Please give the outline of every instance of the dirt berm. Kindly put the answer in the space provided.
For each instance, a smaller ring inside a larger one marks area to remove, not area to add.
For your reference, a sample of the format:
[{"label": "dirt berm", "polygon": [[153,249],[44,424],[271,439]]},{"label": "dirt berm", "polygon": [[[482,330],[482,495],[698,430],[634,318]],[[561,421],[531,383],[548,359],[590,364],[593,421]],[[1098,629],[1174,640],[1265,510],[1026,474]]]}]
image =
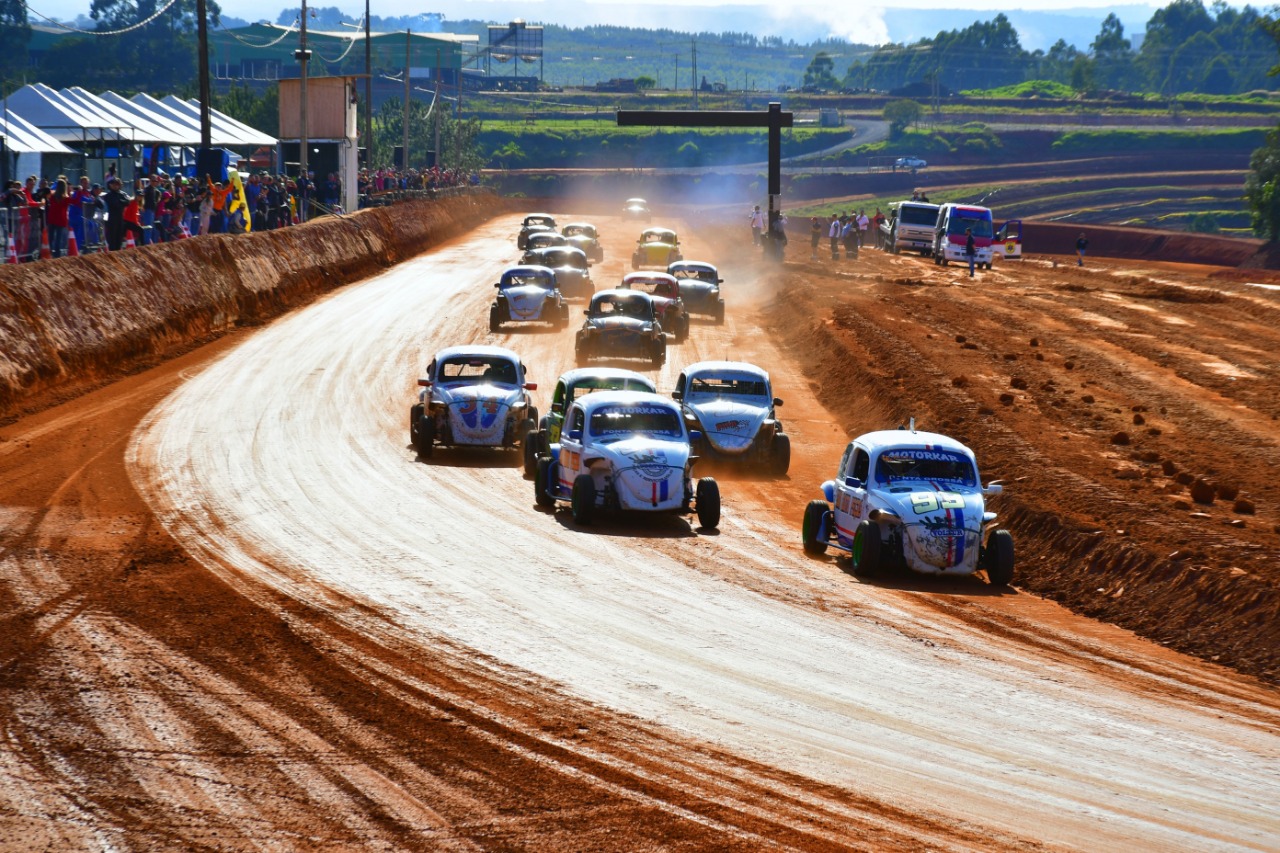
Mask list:
[{"label": "dirt berm", "polygon": [[325,217],[297,227],[245,235],[216,235],[114,253],[90,255],[0,269],[0,419],[10,418],[102,383],[238,325],[257,324],[319,294],[406,259],[505,210],[506,202],[491,193],[481,192],[436,200],[417,200],[340,217]]}]

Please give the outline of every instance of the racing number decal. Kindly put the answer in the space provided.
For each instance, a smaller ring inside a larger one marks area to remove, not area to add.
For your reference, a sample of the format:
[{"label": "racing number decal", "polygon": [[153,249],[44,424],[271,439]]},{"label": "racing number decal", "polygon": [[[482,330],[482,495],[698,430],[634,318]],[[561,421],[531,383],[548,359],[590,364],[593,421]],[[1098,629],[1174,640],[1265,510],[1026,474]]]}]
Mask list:
[{"label": "racing number decal", "polygon": [[497,412],[500,405],[498,399],[488,399],[483,402],[483,406],[486,413],[490,415],[495,415]]},{"label": "racing number decal", "polygon": [[963,509],[964,505],[963,499],[959,495],[944,492],[936,493],[921,492],[912,494],[911,501],[913,509],[916,514],[925,514],[939,509],[950,510]]}]

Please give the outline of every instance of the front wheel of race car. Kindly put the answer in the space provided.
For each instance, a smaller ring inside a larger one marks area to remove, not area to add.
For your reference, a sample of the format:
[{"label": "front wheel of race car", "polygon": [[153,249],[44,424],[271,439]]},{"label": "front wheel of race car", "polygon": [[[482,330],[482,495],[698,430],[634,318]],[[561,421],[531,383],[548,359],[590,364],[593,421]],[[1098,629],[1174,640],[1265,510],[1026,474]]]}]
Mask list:
[{"label": "front wheel of race car", "polygon": [[682,315],[676,324],[676,340],[678,343],[687,340],[690,330],[690,320],[688,315]]},{"label": "front wheel of race car", "polygon": [[809,502],[805,510],[802,522],[802,540],[804,551],[808,554],[818,556],[826,553],[828,546],[827,540],[823,533],[823,527],[827,520],[830,510],[829,504],[824,500],[816,499]]},{"label": "front wheel of race car", "polygon": [[554,507],[555,501],[552,492],[555,485],[554,477],[558,476],[553,460],[548,457],[541,457],[537,459],[534,476],[535,502],[537,506],[544,508]]},{"label": "front wheel of race car", "polygon": [[429,416],[423,416],[419,421],[414,444],[419,456],[423,458],[430,458],[433,452],[435,437],[435,422]]},{"label": "front wheel of race car", "polygon": [[998,586],[1007,586],[1012,583],[1014,571],[1014,543],[1012,535],[1008,530],[998,529],[991,534],[987,546],[982,555],[985,561],[985,566],[990,584]]},{"label": "front wheel of race car", "polygon": [[593,478],[587,473],[577,475],[574,481],[571,498],[571,510],[574,521],[580,525],[587,525],[591,523],[595,508],[596,498],[596,490]]},{"label": "front wheel of race car", "polygon": [[654,340],[650,357],[652,363],[656,366],[660,366],[665,362],[666,356],[666,346],[665,337],[659,337]]},{"label": "front wheel of race car", "polygon": [[725,320],[725,306],[723,302],[718,302],[716,306],[714,318],[717,325],[722,325]]},{"label": "front wheel of race car", "polygon": [[523,468],[525,476],[535,476],[539,459],[537,438],[538,434],[536,430],[530,430],[525,435],[522,445]]},{"label": "front wheel of race car", "polygon": [[559,329],[567,328],[570,322],[569,305],[562,305],[557,319],[556,326]]},{"label": "front wheel of race car", "polygon": [[695,509],[700,527],[704,529],[713,530],[718,528],[721,514],[721,503],[720,494],[717,482],[713,478],[705,477],[698,480],[695,495]]},{"label": "front wheel of race car", "polygon": [[500,312],[497,306],[492,305],[489,314],[489,331],[495,333],[499,331],[501,326]]},{"label": "front wheel of race car", "polygon": [[781,477],[786,475],[789,467],[791,452],[789,436],[781,433],[775,433],[770,452],[770,469],[773,476]]},{"label": "front wheel of race car", "polygon": [[418,430],[424,413],[424,406],[421,404],[416,404],[411,407],[409,422],[411,444],[412,443],[416,448]]},{"label": "front wheel of race car", "polygon": [[855,530],[851,551],[851,556],[854,574],[862,577],[874,575],[880,570],[882,544],[879,525],[867,520],[862,520]]}]

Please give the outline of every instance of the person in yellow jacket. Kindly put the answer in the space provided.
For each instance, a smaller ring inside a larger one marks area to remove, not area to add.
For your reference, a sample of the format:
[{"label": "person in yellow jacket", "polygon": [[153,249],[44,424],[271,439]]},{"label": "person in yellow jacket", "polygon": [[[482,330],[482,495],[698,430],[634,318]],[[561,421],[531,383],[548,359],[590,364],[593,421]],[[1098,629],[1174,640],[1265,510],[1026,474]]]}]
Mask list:
[{"label": "person in yellow jacket", "polygon": [[228,174],[232,191],[227,204],[229,230],[233,233],[247,233],[252,229],[251,216],[245,200],[246,196],[240,173],[236,170],[229,170]]}]

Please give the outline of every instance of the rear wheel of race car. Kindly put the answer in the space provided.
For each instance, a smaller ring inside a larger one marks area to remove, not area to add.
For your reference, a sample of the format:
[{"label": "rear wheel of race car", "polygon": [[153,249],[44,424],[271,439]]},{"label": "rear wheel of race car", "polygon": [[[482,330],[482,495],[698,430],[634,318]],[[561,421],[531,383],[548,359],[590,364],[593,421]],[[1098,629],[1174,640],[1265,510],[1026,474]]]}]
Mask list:
[{"label": "rear wheel of race car", "polygon": [[548,457],[539,457],[536,462],[534,477],[535,499],[537,506],[544,508],[549,508],[555,506],[555,500],[552,494],[555,483],[554,477],[558,475],[555,469],[555,463]]},{"label": "rear wheel of race car", "polygon": [[992,585],[1001,586],[1008,586],[1013,581],[1014,565],[1014,543],[1012,535],[1008,530],[998,529],[991,534],[984,554],[988,579]]},{"label": "rear wheel of race car", "polygon": [[433,452],[435,437],[435,422],[429,417],[425,416],[420,419],[415,439],[415,447],[420,457],[430,458]]},{"label": "rear wheel of race car", "polygon": [[571,509],[574,522],[580,525],[587,525],[591,523],[595,508],[596,498],[596,490],[593,478],[587,473],[577,475],[574,481],[571,499]]},{"label": "rear wheel of race car", "polygon": [[718,302],[716,306],[714,318],[717,325],[722,325],[725,320],[725,306],[723,302]]},{"label": "rear wheel of race car", "polygon": [[493,305],[490,310],[489,317],[489,331],[495,333],[499,331],[501,326],[500,312],[497,306]]},{"label": "rear wheel of race car", "polygon": [[695,495],[695,508],[700,528],[712,530],[718,528],[721,512],[721,500],[717,482],[713,478],[705,477],[698,480]]},{"label": "rear wheel of race car", "polygon": [[821,555],[826,553],[828,547],[827,538],[821,535],[823,526],[827,519],[830,512],[829,504],[824,500],[814,499],[806,506],[802,523],[802,540],[804,551],[812,555]]},{"label": "rear wheel of race car", "polygon": [[855,530],[851,551],[851,558],[855,575],[862,576],[870,576],[878,573],[880,569],[882,544],[879,526],[868,520],[863,520]]},{"label": "rear wheel of race car", "polygon": [[786,475],[788,470],[791,456],[791,451],[789,438],[786,434],[776,433],[773,438],[769,462],[771,473],[775,476],[781,477]]}]

